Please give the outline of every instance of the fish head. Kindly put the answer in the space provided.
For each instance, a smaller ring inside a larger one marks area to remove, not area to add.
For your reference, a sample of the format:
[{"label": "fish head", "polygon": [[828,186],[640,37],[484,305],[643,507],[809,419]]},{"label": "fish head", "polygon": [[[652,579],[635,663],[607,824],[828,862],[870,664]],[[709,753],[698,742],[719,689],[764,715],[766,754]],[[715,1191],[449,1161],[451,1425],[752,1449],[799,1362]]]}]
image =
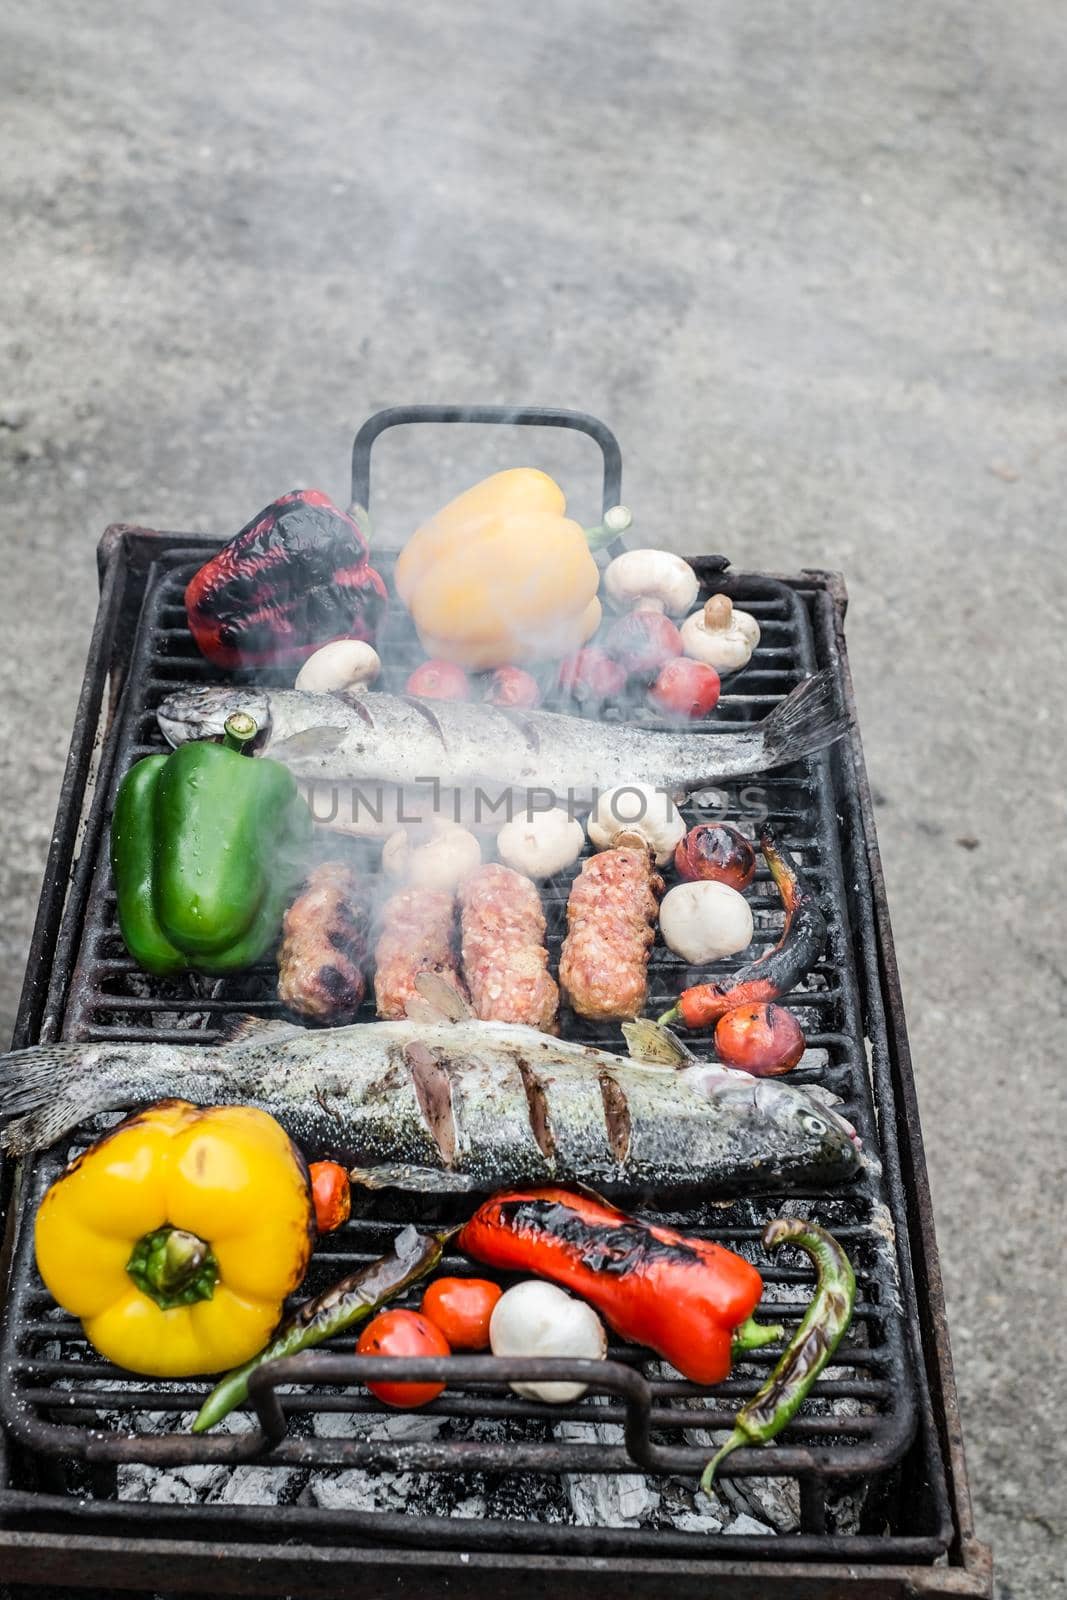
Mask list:
[{"label": "fish head", "polygon": [[187,742],[222,738],[226,720],[234,712],[241,711],[251,715],[257,724],[256,749],[266,743],[270,732],[270,702],[268,694],[259,688],[235,686],[209,686],[179,690],[167,697],[157,709],[158,725],[168,743],[175,747]]},{"label": "fish head", "polygon": [[758,1078],[735,1069],[709,1065],[692,1069],[700,1091],[711,1101],[729,1104],[741,1116],[755,1114],[759,1127],[761,1147],[765,1149],[770,1162],[783,1174],[823,1173],[828,1177],[842,1179],[854,1175],[862,1166],[859,1137],[854,1127],[832,1108],[838,1098],[817,1087],[806,1088],[794,1087],[774,1078]]}]

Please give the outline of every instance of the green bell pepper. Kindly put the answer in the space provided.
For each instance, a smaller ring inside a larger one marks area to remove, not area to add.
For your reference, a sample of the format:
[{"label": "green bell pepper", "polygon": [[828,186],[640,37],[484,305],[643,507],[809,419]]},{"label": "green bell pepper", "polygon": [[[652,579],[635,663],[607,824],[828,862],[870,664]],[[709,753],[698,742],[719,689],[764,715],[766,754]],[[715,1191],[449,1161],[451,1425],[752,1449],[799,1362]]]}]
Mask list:
[{"label": "green bell pepper", "polygon": [[148,756],[129,770],[119,788],[111,824],[111,857],[120,929],[131,955],[148,971],[161,976],[189,969],[215,974],[239,971],[262,959],[278,936],[284,911],[304,874],[312,825],[310,813],[289,770],[272,759],[245,759],[257,731],[254,719],[239,711],[227,720],[224,744],[189,742],[168,755]]}]

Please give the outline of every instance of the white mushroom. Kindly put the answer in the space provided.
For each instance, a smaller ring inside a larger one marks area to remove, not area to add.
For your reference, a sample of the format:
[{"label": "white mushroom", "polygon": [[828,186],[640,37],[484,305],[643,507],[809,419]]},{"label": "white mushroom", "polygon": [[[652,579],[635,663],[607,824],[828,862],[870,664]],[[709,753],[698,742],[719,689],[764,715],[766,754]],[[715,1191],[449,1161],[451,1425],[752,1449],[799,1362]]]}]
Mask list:
[{"label": "white mushroom", "polygon": [[295,680],[295,689],[314,694],[324,694],[347,689],[364,690],[379,677],[382,664],[376,650],[366,642],[352,639],[338,639],[324,645],[305,660]]},{"label": "white mushroom", "polygon": [[755,617],[734,608],[728,595],[718,594],[710,597],[701,610],[687,617],[680,629],[685,655],[713,666],[721,675],[736,671],[747,664],[760,639],[760,629]]},{"label": "white mushroom", "polygon": [[671,950],[692,965],[709,963],[745,949],[752,941],[754,928],[752,912],[744,896],[723,882],[709,880],[698,880],[679,884],[669,890],[660,904],[659,925],[664,941]]},{"label": "white mushroom", "polygon": [[664,866],[687,831],[685,824],[667,791],[637,783],[618,787],[601,795],[587,822],[588,835],[595,849],[605,850],[620,842],[634,843],[633,838],[622,841],[620,835],[639,836],[654,851],[657,865]]},{"label": "white mushroom", "polygon": [[699,585],[694,571],[684,559],[670,552],[653,549],[636,549],[627,551],[615,558],[606,568],[603,578],[603,591],[617,610],[653,610],[681,617],[695,603]]},{"label": "white mushroom", "polygon": [[497,836],[497,849],[500,859],[509,867],[535,880],[549,877],[563,870],[577,860],[584,845],[585,835],[581,823],[562,808],[554,807],[547,810],[521,814],[504,825]]},{"label": "white mushroom", "polygon": [[[538,1280],[527,1280],[507,1290],[494,1307],[490,1322],[490,1344],[494,1356],[541,1357],[570,1357],[603,1361],[607,1352],[607,1334],[597,1314],[586,1302],[573,1298],[554,1285]],[[586,1393],[587,1385],[573,1382],[513,1383],[509,1387],[522,1397],[557,1404],[572,1402]]]},{"label": "white mushroom", "polygon": [[475,835],[454,822],[444,818],[434,818],[428,827],[396,830],[384,843],[382,855],[382,868],[387,875],[402,880],[412,887],[443,890],[451,890],[481,863],[481,846]]}]

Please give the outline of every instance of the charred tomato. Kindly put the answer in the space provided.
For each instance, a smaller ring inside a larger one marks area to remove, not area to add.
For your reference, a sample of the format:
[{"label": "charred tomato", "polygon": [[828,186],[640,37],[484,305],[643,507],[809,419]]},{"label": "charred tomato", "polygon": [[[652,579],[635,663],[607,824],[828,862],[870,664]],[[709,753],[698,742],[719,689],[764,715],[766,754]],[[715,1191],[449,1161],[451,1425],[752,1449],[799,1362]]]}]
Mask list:
[{"label": "charred tomato", "polygon": [[773,1076],[788,1073],[802,1057],[805,1047],[804,1035],[795,1017],[784,1007],[767,1003],[743,1005],[727,1012],[717,1023],[714,1036],[716,1050],[723,1063],[758,1076]]},{"label": "charred tomato", "polygon": [[351,1212],[351,1192],[349,1176],[345,1168],[339,1164],[331,1161],[323,1161],[310,1164],[309,1168],[317,1231],[321,1234],[334,1231],[348,1220]]},{"label": "charred tomato", "polygon": [[536,679],[523,669],[512,666],[505,666],[494,671],[488,681],[483,696],[484,701],[497,706],[530,709],[537,707],[541,701],[541,691]]},{"label": "charred tomato", "polygon": [[[400,1309],[382,1312],[365,1327],[356,1346],[358,1355],[414,1357],[449,1356],[451,1351],[448,1341],[438,1327],[421,1313]],[[376,1381],[367,1383],[367,1388],[383,1403],[400,1409],[415,1409],[435,1399],[446,1386],[441,1383],[397,1383]]]},{"label": "charred tomato", "polygon": [[470,699],[470,682],[464,670],[454,663],[432,659],[424,662],[411,673],[405,685],[406,692],[417,697],[453,701],[465,701]]},{"label": "charred tomato", "polygon": [[756,871],[756,856],[752,845],[738,830],[726,824],[700,824],[689,830],[675,850],[675,868],[683,879],[719,881],[741,892],[751,883]]},{"label": "charred tomato", "polygon": [[422,1313],[440,1330],[453,1350],[481,1351],[489,1348],[490,1340],[489,1330],[492,1313],[502,1294],[500,1287],[491,1281],[476,1278],[444,1277],[431,1282],[424,1295],[421,1306]]},{"label": "charred tomato", "polygon": [[683,644],[679,630],[667,616],[654,610],[635,610],[621,617],[612,624],[603,641],[607,652],[629,674],[650,682],[668,661],[683,656]]},{"label": "charred tomato", "polygon": [[680,656],[669,660],[659,670],[649,690],[648,697],[651,704],[663,714],[674,717],[698,718],[708,715],[717,704],[720,692],[720,680],[717,672],[709,665]]},{"label": "charred tomato", "polygon": [[621,698],[626,686],[626,670],[599,647],[591,646],[583,649],[568,657],[561,663],[558,680],[560,691],[582,708],[593,708]]}]

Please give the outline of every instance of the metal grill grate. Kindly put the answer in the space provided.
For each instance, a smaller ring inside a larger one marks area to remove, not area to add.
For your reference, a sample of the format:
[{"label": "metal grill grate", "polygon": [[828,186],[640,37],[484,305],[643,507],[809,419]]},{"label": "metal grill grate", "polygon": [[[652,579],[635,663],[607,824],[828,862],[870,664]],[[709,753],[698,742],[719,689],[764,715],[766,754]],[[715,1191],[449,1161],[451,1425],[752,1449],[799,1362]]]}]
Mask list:
[{"label": "metal grill grate", "polygon": [[[848,1247],[858,1274],[855,1324],[810,1402],[771,1450],[736,1452],[723,1467],[727,1490],[776,1478],[799,1509],[790,1536],[694,1532],[662,1515],[632,1527],[566,1517],[562,1474],[646,1474],[658,1485],[690,1484],[708,1457],[710,1437],[758,1385],[777,1352],[755,1352],[712,1392],[673,1377],[645,1351],[613,1345],[600,1392],[562,1409],[521,1400],[474,1358],[453,1365],[449,1386],[408,1437],[386,1436],[347,1339],[267,1375],[233,1431],[195,1439],[178,1426],[200,1404],[204,1384],[147,1380],[103,1364],[43,1289],[32,1262],[32,1228],[23,1225],[16,1241],[3,1337],[2,1418],[19,1451],[6,1468],[0,1504],[8,1518],[69,1517],[120,1536],[257,1541],[313,1537],[316,1559],[341,1546],[415,1546],[421,1559],[452,1550],[510,1553],[500,1560],[613,1557],[612,1571],[638,1573],[645,1558],[694,1577],[714,1561],[747,1562],[930,1563],[950,1549],[955,1527],[926,1379],[912,1273],[907,1192],[902,1182],[872,894],[860,819],[861,792],[847,752],[838,751],[747,785],[727,785],[722,806],[689,807],[687,822],[720,815],[752,833],[754,794],[822,899],[830,934],[824,958],[788,1002],[805,1029],[810,1053],[792,1079],[831,1087],[882,1168],[837,1191],[658,1207],[652,1195],[630,1208],[717,1239],[757,1261],[768,1289],[762,1311],[789,1323],[799,1316],[813,1280],[803,1264],[760,1258],[761,1223],[779,1210],[802,1210],[832,1229]],[[45,995],[28,991],[22,1022],[45,1038],[213,1040],[228,1013],[282,1014],[271,966],[224,979],[153,980],[133,965],[118,935],[106,856],[106,825],[115,784],[136,757],[163,748],[154,709],[177,685],[222,679],[198,654],[186,630],[181,596],[188,576],[218,545],[192,536],[117,531],[108,548],[102,616],[85,700],[101,695],[109,660],[113,718],[102,750]],[[721,589],[761,620],[762,641],[748,669],[729,681],[707,734],[763,719],[804,676],[829,663],[845,693],[826,588],[733,574],[716,557],[693,561],[705,589]],[[385,1193],[361,1195],[349,1225],[320,1243],[305,1288],[309,1294],[379,1253],[401,1224],[458,1220],[465,1203]],[[291,1487],[276,1505],[278,1468],[299,1487],[349,1468],[416,1474],[417,1501],[403,1511],[312,1506]],[[242,1474],[239,1504],[158,1505],[129,1498],[131,1463],[164,1470],[215,1466]],[[65,881],[91,740],[76,738],[72,783],[51,864]],[[415,643],[395,606],[383,646],[388,687],[400,687]],[[770,875],[761,869],[751,891],[759,943],[773,943],[783,920]],[[689,975],[666,949],[656,948],[651,969],[652,1006],[668,1005]],[[24,1224],[66,1152],[56,1151],[25,1171]],[[553,961],[557,960],[570,874],[544,888]],[[563,1014],[563,1034],[620,1050],[619,1030]],[[42,902],[39,940],[59,921],[54,882]],[[365,860],[366,845],[334,836],[329,853]],[[464,1498],[476,1481],[484,1509],[472,1519]],[[459,1257],[446,1258],[447,1271],[476,1270]]]}]

